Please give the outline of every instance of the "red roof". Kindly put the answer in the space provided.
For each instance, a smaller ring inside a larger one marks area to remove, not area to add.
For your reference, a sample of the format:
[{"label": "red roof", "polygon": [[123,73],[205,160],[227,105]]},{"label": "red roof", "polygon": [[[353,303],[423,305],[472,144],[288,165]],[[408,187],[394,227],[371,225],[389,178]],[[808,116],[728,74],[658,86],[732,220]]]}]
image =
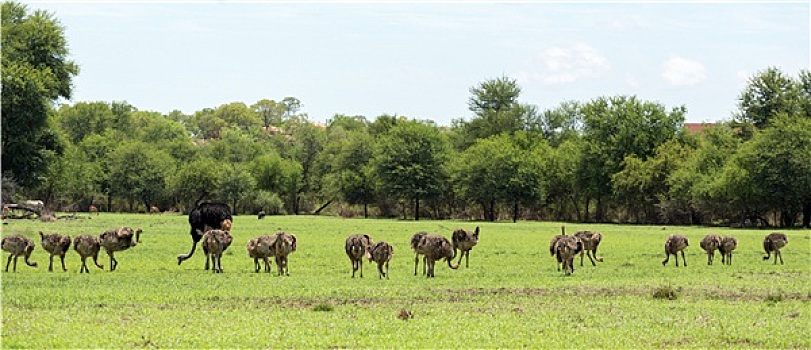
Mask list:
[{"label": "red roof", "polygon": [[715,126],[715,123],[684,123],[683,125],[684,127],[689,133],[694,134],[698,134],[703,133],[704,129],[710,127]]}]

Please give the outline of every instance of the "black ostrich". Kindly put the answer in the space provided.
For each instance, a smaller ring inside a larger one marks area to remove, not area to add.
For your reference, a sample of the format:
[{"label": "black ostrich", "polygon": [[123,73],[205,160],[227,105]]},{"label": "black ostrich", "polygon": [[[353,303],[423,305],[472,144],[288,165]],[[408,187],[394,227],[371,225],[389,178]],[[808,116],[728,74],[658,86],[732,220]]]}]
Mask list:
[{"label": "black ostrich", "polygon": [[233,219],[228,205],[221,203],[199,203],[196,207],[189,215],[189,223],[191,227],[190,234],[193,240],[193,244],[191,250],[188,254],[182,254],[178,255],[178,266],[184,261],[192,257],[195,251],[197,245],[206,231],[214,229],[220,229],[226,231],[230,231]]}]

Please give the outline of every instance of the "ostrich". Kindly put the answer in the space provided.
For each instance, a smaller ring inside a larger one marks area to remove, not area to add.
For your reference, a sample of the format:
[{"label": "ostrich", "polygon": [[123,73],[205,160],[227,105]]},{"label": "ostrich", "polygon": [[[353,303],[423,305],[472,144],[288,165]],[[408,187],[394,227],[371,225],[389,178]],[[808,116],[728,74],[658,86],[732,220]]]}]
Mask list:
[{"label": "ostrich", "polygon": [[97,258],[101,247],[101,241],[98,236],[88,235],[79,235],[74,238],[73,246],[74,250],[80,255],[82,261],[82,265],[80,269],[80,273],[84,272],[89,273],[89,270],[86,264],[86,259],[91,256],[95,265],[99,268],[103,270],[103,265],[98,264]]},{"label": "ostrich", "polygon": [[[420,250],[419,243],[424,236],[429,234],[426,232],[416,232],[411,238],[410,242],[410,246],[415,253],[415,263],[414,276],[417,276],[417,272],[419,263],[419,256],[425,254],[425,252]],[[425,258],[423,258],[423,262],[424,268],[423,274],[426,274]]]},{"label": "ostrich", "polygon": [[785,234],[777,232],[775,232],[766,236],[763,243],[764,249],[768,255],[762,259],[764,260],[768,260],[773,252],[775,256],[774,260],[774,264],[776,264],[779,257],[781,265],[783,264],[782,254],[779,250],[789,243]]},{"label": "ostrich", "polygon": [[200,240],[205,232],[212,229],[218,229],[230,231],[233,220],[230,209],[227,204],[219,203],[200,203],[190,212],[188,221],[191,227],[190,234],[193,240],[193,244],[191,250],[188,254],[181,254],[177,256],[179,266],[182,262],[192,257],[195,251],[197,244]]},{"label": "ostrich", "polygon": [[35,247],[34,241],[21,235],[11,235],[2,238],[0,242],[0,247],[5,251],[11,253],[9,257],[5,268],[5,272],[8,272],[9,265],[13,259],[14,260],[13,271],[16,272],[17,259],[20,255],[24,255],[25,262],[28,266],[37,267],[37,263],[29,261],[31,253],[32,253]]},{"label": "ostrich", "polygon": [[707,252],[708,256],[708,265],[712,265],[714,258],[715,250],[719,249],[722,241],[721,237],[715,234],[708,234],[700,241],[700,246],[703,250]]},{"label": "ostrich", "polygon": [[[370,250],[370,254],[369,261],[375,261],[378,266],[379,278],[386,277],[384,278],[389,279],[389,263],[393,256],[393,247],[386,242],[382,241],[375,244]],[[385,264],[385,273],[383,268]]]},{"label": "ostrich", "polygon": [[265,235],[249,240],[246,247],[249,257],[254,259],[255,272],[259,272],[261,268],[259,261],[261,258],[264,262],[264,269],[266,273],[270,273],[270,262],[269,257],[273,255],[273,247],[275,244],[276,235]]},{"label": "ostrich", "polygon": [[469,267],[469,253],[472,248],[477,245],[479,238],[479,234],[480,230],[478,225],[473,232],[462,229],[455,230],[452,234],[452,242],[454,250],[454,256],[456,256],[457,249],[461,251],[457,265],[461,264],[462,257],[465,257],[466,263],[466,268]]},{"label": "ostrich", "polygon": [[117,260],[114,257],[114,252],[127,250],[131,247],[136,246],[140,239],[140,235],[142,231],[140,228],[135,231],[129,227],[123,227],[116,229],[108,229],[99,236],[101,248],[102,246],[110,258],[110,271],[115,271],[118,264]]},{"label": "ostrich", "polygon": [[584,246],[581,240],[575,236],[566,236],[556,240],[554,248],[555,254],[558,262],[562,263],[565,275],[568,276],[574,272],[574,257],[583,251]]},{"label": "ostrich", "polygon": [[684,255],[684,249],[688,247],[689,243],[687,237],[680,235],[675,234],[669,236],[666,241],[665,246],[666,259],[662,263],[664,267],[669,260],[670,255],[674,256],[676,260],[676,267],[678,267],[678,257],[677,253],[681,252],[683,264],[686,268],[687,264],[686,259]]},{"label": "ostrich", "polygon": [[372,244],[372,240],[368,234],[353,234],[346,239],[345,246],[345,251],[351,262],[352,266],[352,278],[354,278],[356,271],[360,270],[360,278],[363,278],[362,268],[363,258],[368,258],[370,261],[372,257],[370,254],[370,248]]},{"label": "ostrich", "polygon": [[583,247],[582,251],[580,252],[581,262],[581,268],[584,264],[584,255],[588,256],[593,266],[596,266],[595,260],[602,263],[603,259],[597,256],[597,250],[602,239],[602,233],[595,231],[580,231],[573,235],[582,241]]},{"label": "ostrich", "polygon": [[721,240],[721,244],[719,245],[718,249],[721,254],[722,258],[722,265],[732,265],[732,253],[737,247],[737,242],[736,238],[729,236],[731,237],[725,237]]},{"label": "ostrich", "polygon": [[426,234],[420,240],[417,246],[417,250],[421,252],[425,255],[425,264],[427,268],[427,278],[435,277],[434,273],[435,261],[445,259],[451,269],[458,269],[459,265],[458,264],[454,265],[452,261],[455,257],[452,243],[446,238],[440,235]]},{"label": "ostrich", "polygon": [[41,242],[42,248],[50,254],[50,260],[48,269],[49,273],[53,271],[53,259],[54,255],[60,256],[63,271],[67,271],[64,260],[66,252],[70,249],[71,239],[68,235],[63,236],[56,233],[52,234],[46,234],[40,231]]},{"label": "ostrich", "polygon": [[213,273],[222,273],[223,271],[221,264],[221,258],[223,253],[232,243],[233,239],[230,233],[224,230],[213,229],[206,232],[201,239],[201,243],[203,250],[206,254],[206,265],[205,269],[208,270],[209,264],[209,258],[211,261]]},{"label": "ostrich", "polygon": [[550,250],[550,255],[556,257],[557,262],[556,265],[558,271],[560,271],[562,262],[560,258],[561,257],[556,254],[556,245],[558,241],[568,236],[566,235],[565,230],[565,226],[561,226],[561,234],[559,235],[554,236],[550,241],[549,252]]},{"label": "ostrich", "polygon": [[296,250],[297,246],[297,241],[295,235],[281,231],[274,234],[275,238],[275,242],[272,248],[277,266],[278,272],[278,276],[283,276],[281,275],[289,276],[288,259],[288,255]]}]

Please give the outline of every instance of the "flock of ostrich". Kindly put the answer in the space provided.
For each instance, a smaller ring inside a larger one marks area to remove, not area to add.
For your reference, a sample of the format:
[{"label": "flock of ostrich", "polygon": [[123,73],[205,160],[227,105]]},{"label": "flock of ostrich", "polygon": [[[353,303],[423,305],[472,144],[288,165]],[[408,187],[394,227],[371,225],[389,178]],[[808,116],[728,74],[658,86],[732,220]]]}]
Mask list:
[{"label": "flock of ostrich", "polygon": [[[114,271],[119,263],[114,256],[115,252],[127,250],[140,242],[141,229],[122,227],[104,231],[99,236],[87,235],[78,235],[73,240],[67,235],[40,233],[42,248],[50,254],[49,271],[53,271],[53,257],[59,256],[63,271],[67,271],[64,259],[71,246],[81,257],[82,265],[79,272],[90,273],[85,260],[91,256],[95,265],[101,269],[105,269],[97,260],[102,247],[110,258],[110,271]],[[190,258],[199,242],[206,257],[205,269],[218,273],[223,273],[221,258],[233,241],[230,231],[233,219],[228,205],[219,203],[201,203],[188,215],[193,243],[190,253],[178,255],[178,265]],[[430,278],[435,276],[435,262],[445,259],[450,269],[458,269],[463,257],[468,268],[470,251],[478,244],[480,230],[477,226],[474,231],[459,229],[454,230],[450,240],[441,235],[418,232],[411,237],[410,246],[415,254],[414,276],[418,275],[419,257],[423,256],[423,275]],[[554,236],[550,242],[549,253],[556,259],[558,272],[562,268],[567,276],[574,272],[574,259],[579,254],[581,267],[586,256],[594,266],[604,260],[596,255],[603,235],[598,231],[580,231],[568,236],[563,225],[559,235]],[[274,258],[279,276],[289,276],[288,255],[296,250],[296,236],[290,233],[281,231],[270,235],[265,235],[249,240],[246,245],[248,256],[254,260],[255,272],[271,272],[270,256]],[[393,247],[385,241],[374,242],[368,234],[352,234],[345,241],[345,251],[352,264],[352,279],[358,273],[363,278],[363,259],[377,263],[378,277],[389,279],[389,263],[394,253]],[[7,273],[13,260],[13,271],[16,272],[17,260],[21,255],[28,266],[37,267],[37,263],[29,260],[36,243],[31,239],[16,234],[2,237],[2,250],[10,253],[5,269]],[[713,265],[715,250],[719,251],[724,265],[732,265],[732,253],[737,247],[738,241],[733,237],[724,237],[714,234],[708,234],[700,241],[700,246],[708,255],[708,265]],[[666,258],[662,263],[664,267],[672,255],[676,258],[675,266],[679,266],[678,253],[681,253],[683,265],[687,266],[684,251],[690,244],[685,235],[673,234],[668,236],[664,245]],[[767,255],[762,260],[767,260],[774,254],[774,264],[783,263],[780,249],[788,244],[787,235],[775,231],[764,238],[763,247]]]}]

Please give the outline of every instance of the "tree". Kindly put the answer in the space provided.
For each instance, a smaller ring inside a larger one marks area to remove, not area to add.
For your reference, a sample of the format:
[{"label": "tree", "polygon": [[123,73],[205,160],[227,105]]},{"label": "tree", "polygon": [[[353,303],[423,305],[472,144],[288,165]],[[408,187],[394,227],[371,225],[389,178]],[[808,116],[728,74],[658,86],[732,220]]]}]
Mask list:
[{"label": "tree", "polygon": [[750,78],[746,87],[739,97],[739,111],[735,118],[741,123],[754,125],[758,130],[769,126],[772,119],[777,115],[782,113],[793,117],[800,116],[800,111],[803,107],[800,101],[800,84],[775,67],[770,67]]},{"label": "tree", "polygon": [[188,207],[193,208],[196,203],[215,194],[219,187],[222,175],[222,164],[207,158],[203,158],[181,165],[177,171],[168,178],[168,189],[181,201],[186,203]]},{"label": "tree", "polygon": [[112,194],[127,200],[132,211],[135,201],[141,201],[147,210],[154,201],[158,199],[165,193],[166,181],[173,167],[173,162],[170,156],[164,152],[141,142],[134,141],[123,144],[112,153],[110,165],[110,182]]},{"label": "tree", "polygon": [[397,198],[413,201],[415,220],[419,220],[421,200],[434,197],[441,193],[443,185],[446,181],[445,167],[449,145],[447,139],[441,134],[437,128],[417,121],[399,122],[391,128],[389,133],[381,137],[375,150],[376,171],[380,181],[381,188],[384,192]]},{"label": "tree", "polygon": [[262,121],[262,125],[266,128],[273,126],[278,126],[282,124],[283,117],[287,110],[287,106],[283,103],[277,103],[275,100],[263,99],[250,106],[252,110],[257,114],[258,114]]},{"label": "tree", "polygon": [[70,99],[72,79],[79,71],[78,66],[68,58],[69,53],[63,27],[50,13],[43,11],[36,11],[29,15],[27,6],[14,2],[4,2],[2,6],[2,67],[2,165],[3,173],[14,178],[23,186],[32,186],[39,183],[47,170],[47,151],[61,152],[60,145],[54,143],[55,138],[48,128],[46,121],[51,104],[62,98]]},{"label": "tree", "polygon": [[785,115],[777,115],[771,122],[771,127],[756,134],[752,140],[744,144],[734,158],[734,164],[743,170],[750,184],[757,189],[756,197],[748,199],[780,214],[780,226],[785,227],[793,227],[799,213],[805,210],[811,203],[811,163],[808,158],[811,153],[811,120],[802,118],[790,118]]},{"label": "tree", "polygon": [[362,204],[364,208],[364,217],[368,217],[368,204],[373,202],[375,198],[374,169],[373,165],[374,139],[364,131],[350,133],[347,142],[343,144],[340,152],[335,159],[331,175],[333,179],[335,190],[348,204]]},{"label": "tree", "polygon": [[[548,158],[551,150],[544,143],[531,149],[523,149],[515,139],[505,134],[480,139],[472,146],[463,152],[454,164],[451,178],[462,197],[482,205],[486,220],[496,221],[496,206],[498,202],[509,204],[513,210],[513,222],[517,221],[520,203],[528,203],[536,201],[542,197],[545,185],[542,179],[543,169],[542,162]],[[525,137],[521,135],[519,139]]]},{"label": "tree", "polygon": [[656,147],[675,136],[682,127],[686,111],[684,107],[674,108],[668,113],[661,104],[640,101],[634,96],[619,96],[609,98],[601,97],[585,104],[582,109],[584,120],[582,159],[578,168],[577,177],[580,190],[586,197],[586,215],[590,199],[597,199],[597,221],[605,220],[604,212],[605,200],[612,194],[611,175],[621,171],[626,156],[634,155],[643,161],[653,155]]},{"label": "tree", "polygon": [[233,202],[232,209],[234,214],[238,214],[238,202],[249,195],[256,188],[256,181],[243,166],[233,165],[229,167],[227,166],[222,169],[220,183],[218,191],[220,199]]},{"label": "tree", "polygon": [[471,96],[468,103],[469,109],[474,115],[470,122],[460,121],[456,123],[462,128],[465,143],[463,148],[469,147],[476,140],[504,133],[511,135],[518,131],[528,129],[529,121],[537,118],[537,107],[525,104],[519,104],[517,99],[521,91],[515,80],[507,77],[502,77],[485,81],[470,89]]}]

